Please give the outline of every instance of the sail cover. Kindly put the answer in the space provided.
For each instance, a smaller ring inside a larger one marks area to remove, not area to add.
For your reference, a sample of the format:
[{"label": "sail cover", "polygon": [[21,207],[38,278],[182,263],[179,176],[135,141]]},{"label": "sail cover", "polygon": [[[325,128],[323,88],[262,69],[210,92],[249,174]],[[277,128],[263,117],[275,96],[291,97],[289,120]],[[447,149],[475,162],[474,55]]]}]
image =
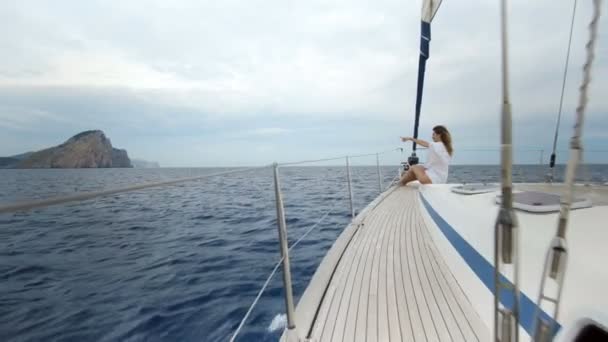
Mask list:
[{"label": "sail cover", "polygon": [[[414,138],[418,138],[418,130],[424,82],[424,77],[426,65],[426,61],[429,57],[429,48],[431,37],[431,29],[430,24],[438,9],[442,1],[443,0],[423,0],[421,18],[421,29],[420,50],[418,74],[415,114]],[[416,147],[416,143],[413,141],[413,156],[415,156]]]},{"label": "sail cover", "polygon": [[437,11],[442,1],[443,0],[424,0],[422,6],[422,14],[421,12],[422,21],[429,23],[431,23],[431,22]]}]

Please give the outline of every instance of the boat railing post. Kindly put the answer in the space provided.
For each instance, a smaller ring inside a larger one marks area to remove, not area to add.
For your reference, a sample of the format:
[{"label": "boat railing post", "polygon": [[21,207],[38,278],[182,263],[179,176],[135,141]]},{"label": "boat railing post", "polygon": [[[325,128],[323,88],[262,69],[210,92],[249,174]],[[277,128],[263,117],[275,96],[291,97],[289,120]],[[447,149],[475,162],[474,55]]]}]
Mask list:
[{"label": "boat railing post", "polygon": [[278,229],[283,271],[283,280],[285,292],[285,297],[287,320],[287,332],[288,342],[290,336],[297,337],[295,328],[296,328],[294,320],[294,307],[290,266],[289,251],[288,247],[286,223],[283,202],[280,187],[278,164],[274,162],[273,167],[277,216]]},{"label": "boat railing post", "polygon": [[382,185],[382,179],[380,167],[379,158],[379,153],[376,153],[377,170],[378,180],[379,192],[382,193],[383,186]]},{"label": "boat railing post", "polygon": [[353,196],[351,180],[350,166],[349,162],[349,158],[350,157],[346,156],[346,169],[347,177],[348,189],[349,197],[350,209],[351,217],[354,218],[355,214],[353,202]]}]

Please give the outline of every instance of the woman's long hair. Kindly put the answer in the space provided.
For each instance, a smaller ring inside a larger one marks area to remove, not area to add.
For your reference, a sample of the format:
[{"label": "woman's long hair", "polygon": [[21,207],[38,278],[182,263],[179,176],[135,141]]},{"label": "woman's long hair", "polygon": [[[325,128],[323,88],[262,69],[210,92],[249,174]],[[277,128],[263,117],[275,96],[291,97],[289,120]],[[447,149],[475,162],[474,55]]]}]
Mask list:
[{"label": "woman's long hair", "polygon": [[450,156],[452,156],[453,152],[452,141],[451,135],[445,126],[441,125],[438,125],[433,128],[434,133],[440,136],[440,140],[441,140]]}]

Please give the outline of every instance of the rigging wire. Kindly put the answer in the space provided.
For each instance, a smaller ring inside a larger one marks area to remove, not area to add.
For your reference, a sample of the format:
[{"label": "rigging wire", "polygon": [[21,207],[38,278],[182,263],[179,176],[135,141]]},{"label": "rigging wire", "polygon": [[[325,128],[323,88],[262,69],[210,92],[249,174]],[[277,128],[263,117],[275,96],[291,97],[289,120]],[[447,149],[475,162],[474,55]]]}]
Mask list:
[{"label": "rigging wire", "polygon": [[[244,326],[245,323],[253,310],[272,279],[281,265],[283,261],[283,256],[277,262],[262,287],[259,291],[254,300],[248,309],[237,328],[230,339],[230,342],[233,342],[238,336]],[[317,226],[321,224],[326,217],[334,210],[338,202],[345,198],[339,198],[334,200],[329,210],[327,210],[321,218],[312,226],[295,242],[289,247],[289,252],[293,249],[317,227]]]},{"label": "rigging wire", "polygon": [[[581,160],[583,148],[582,144],[583,126],[588,99],[587,93],[591,79],[591,69],[595,56],[595,47],[597,40],[598,25],[601,9],[601,0],[593,0],[593,16],[589,26],[589,37],[586,47],[586,58],[583,70],[583,79],[579,88],[579,103],[576,109],[576,120],[572,137],[570,141],[570,157],[568,161],[564,183],[565,189],[560,205],[560,210],[556,233],[546,254],[534,316],[534,340],[545,340],[552,338],[557,331],[556,322],[558,318],[560,304],[568,257],[568,249],[566,236],[571,207],[574,197],[574,184],[577,168]],[[553,304],[552,311],[547,313],[552,320],[548,320],[540,316],[540,306],[546,302]],[[554,280],[550,286],[546,286],[546,282],[550,279]],[[552,292],[548,296],[546,292]]]},{"label": "rigging wire", "polygon": [[571,47],[573,32],[577,3],[578,0],[574,0],[570,30],[567,53],[566,58],[564,69],[562,85],[559,107],[557,120],[555,130],[553,142],[552,153],[550,159],[550,170],[549,179],[552,183],[554,175],[554,169],[556,158],[556,148],[562,111],[563,105],[563,101],[568,70]]},{"label": "rigging wire", "polygon": [[6,213],[22,211],[45,207],[72,202],[82,201],[94,198],[110,195],[157,187],[161,187],[199,180],[212,177],[237,173],[270,167],[267,164],[266,166],[246,168],[241,168],[220,172],[191,177],[181,178],[167,181],[153,182],[113,189],[98,191],[84,192],[63,196],[53,197],[40,200],[34,200],[15,203],[0,206],[0,213]]}]

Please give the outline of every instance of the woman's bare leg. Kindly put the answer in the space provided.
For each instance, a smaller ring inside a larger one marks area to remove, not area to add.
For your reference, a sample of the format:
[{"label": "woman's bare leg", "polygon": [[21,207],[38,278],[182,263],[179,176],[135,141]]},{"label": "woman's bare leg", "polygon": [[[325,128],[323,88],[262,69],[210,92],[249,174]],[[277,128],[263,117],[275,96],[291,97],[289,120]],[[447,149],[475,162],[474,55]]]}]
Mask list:
[{"label": "woman's bare leg", "polygon": [[431,184],[432,182],[431,180],[426,173],[425,170],[424,166],[420,165],[414,165],[411,169],[415,174],[416,178],[420,183],[425,184]]},{"label": "woman's bare leg", "polygon": [[400,185],[404,186],[405,185],[410,182],[414,180],[416,180],[416,176],[414,172],[412,172],[411,167],[407,172],[403,174],[400,180]]},{"label": "woman's bare leg", "polygon": [[425,184],[431,184],[432,182],[426,173],[424,167],[421,165],[413,165],[408,171],[401,179],[400,184],[405,185],[410,182],[418,179],[420,183]]}]

